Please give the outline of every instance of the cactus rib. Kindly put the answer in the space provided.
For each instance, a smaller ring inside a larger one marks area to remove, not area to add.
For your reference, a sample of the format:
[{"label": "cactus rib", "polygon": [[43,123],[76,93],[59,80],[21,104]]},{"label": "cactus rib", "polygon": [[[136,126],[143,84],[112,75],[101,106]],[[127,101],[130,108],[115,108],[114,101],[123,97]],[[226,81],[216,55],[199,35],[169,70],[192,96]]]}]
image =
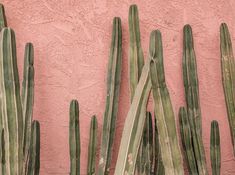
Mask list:
[{"label": "cactus rib", "polygon": [[172,106],[168,90],[166,86],[165,79],[163,63],[163,59],[162,42],[161,35],[160,31],[156,30],[156,31],[151,32],[150,45],[150,57],[152,58],[150,64],[150,74],[152,85],[153,94],[154,100],[154,109],[156,116],[158,132],[163,164],[165,169],[165,173],[173,175],[184,174],[183,165],[179,144],[176,132],[176,128],[174,115]]},{"label": "cactus rib", "polygon": [[197,175],[198,173],[197,169],[196,160],[194,155],[193,144],[192,145],[191,131],[188,117],[186,109],[184,107],[180,107],[179,111],[179,115],[180,131],[183,148],[185,150],[185,154],[186,160],[188,167],[188,169],[191,175]]},{"label": "cactus rib", "polygon": [[80,140],[79,121],[79,105],[77,100],[72,100],[70,104],[70,110],[69,129],[69,136],[70,154],[70,175],[80,175]]},{"label": "cactus rib", "polygon": [[6,174],[12,174],[17,175],[22,174],[23,166],[23,119],[21,102],[20,95],[20,88],[18,72],[16,53],[15,35],[12,29],[8,28],[3,28],[1,33],[0,54],[0,79],[2,80],[0,86],[1,95],[2,115],[4,132],[5,148],[6,170]]},{"label": "cactus rib", "polygon": [[193,38],[192,34],[192,30],[190,25],[185,25],[183,31],[184,29],[183,51],[183,75],[185,92],[187,108],[187,112],[190,126],[191,130],[192,139],[193,143],[194,153],[196,160],[197,165],[198,173],[202,175],[206,175],[208,174],[206,164],[205,153],[203,145],[202,137],[201,120],[201,115],[199,99],[198,80],[197,73],[196,58],[194,50]]},{"label": "cactus rib", "polygon": [[130,87],[131,101],[132,101],[135,91],[137,85],[140,77],[141,75],[142,69],[144,65],[144,57],[141,45],[140,33],[139,24],[138,9],[136,5],[131,5],[129,9],[129,40],[130,38],[129,47],[129,71]]},{"label": "cactus rib", "polygon": [[95,175],[95,171],[96,155],[97,140],[97,136],[98,128],[97,120],[96,116],[93,116],[91,120],[90,129],[90,133],[88,151],[88,162],[87,171],[87,175]]},{"label": "cactus rib", "polygon": [[214,121],[211,122],[211,126],[210,139],[210,153],[211,163],[212,171],[212,175],[220,175],[221,159],[220,144],[220,140],[219,127],[218,122],[214,120]]},{"label": "cactus rib", "polygon": [[40,163],[40,126],[39,122],[35,120],[35,121],[32,122],[31,137],[30,141],[29,156],[27,167],[27,175],[39,175]]},{"label": "cactus rib", "polygon": [[233,151],[235,156],[235,62],[233,54],[232,45],[232,44],[227,24],[223,23],[222,23],[220,27],[220,41],[221,61],[221,66],[222,74],[223,86],[226,104],[227,108],[227,112],[229,123],[231,135],[232,145],[233,143]]},{"label": "cactus rib", "polygon": [[98,174],[101,175],[105,175],[109,174],[111,159],[112,150],[114,138],[115,128],[115,124],[117,115],[118,107],[119,92],[121,79],[121,75],[122,53],[122,37],[121,24],[121,20],[118,16],[113,19],[113,25],[112,38],[110,52],[109,62],[108,66],[107,89],[106,104],[105,111],[103,119],[103,126],[102,131],[101,146],[99,164]]}]

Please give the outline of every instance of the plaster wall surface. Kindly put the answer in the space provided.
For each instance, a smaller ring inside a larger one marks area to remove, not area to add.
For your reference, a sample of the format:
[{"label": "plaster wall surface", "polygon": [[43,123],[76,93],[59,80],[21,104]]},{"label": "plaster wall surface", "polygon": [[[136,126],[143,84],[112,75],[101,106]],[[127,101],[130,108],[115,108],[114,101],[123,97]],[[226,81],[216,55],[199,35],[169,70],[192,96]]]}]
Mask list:
[{"label": "plaster wall surface", "polygon": [[4,5],[9,26],[16,30],[18,63],[21,75],[22,75],[23,51],[26,42],[33,42],[35,49],[35,97],[34,118],[39,120],[41,124],[41,175],[69,175],[69,154],[68,135],[69,103],[71,99],[79,99],[80,107],[81,144],[82,148],[81,159],[81,174],[86,175],[87,155],[87,148],[89,137],[89,127],[91,116],[97,114],[99,126],[99,138],[102,125],[102,117],[105,105],[107,64],[111,39],[112,19],[115,15],[121,17],[123,29],[123,64],[121,90],[116,135],[111,172],[113,172],[118,152],[124,121],[130,105],[129,100],[128,71],[128,9],[131,4],[136,3],[139,8],[140,24],[142,44],[145,56],[147,56],[150,31],[160,29],[162,33],[164,50],[164,63],[167,83],[172,101],[175,114],[178,122],[177,112],[180,106],[185,105],[182,75],[182,29],[184,24],[191,24],[193,31],[197,61],[202,115],[203,137],[207,157],[208,169],[210,169],[209,151],[210,133],[210,122],[214,119],[218,120],[220,126],[222,163],[221,175],[235,175],[235,161],[233,155],[222,85],[219,44],[219,27],[221,22],[226,22],[229,27],[234,45],[235,45],[235,0],[147,0],[143,1],[138,0],[21,0],[1,0]]}]

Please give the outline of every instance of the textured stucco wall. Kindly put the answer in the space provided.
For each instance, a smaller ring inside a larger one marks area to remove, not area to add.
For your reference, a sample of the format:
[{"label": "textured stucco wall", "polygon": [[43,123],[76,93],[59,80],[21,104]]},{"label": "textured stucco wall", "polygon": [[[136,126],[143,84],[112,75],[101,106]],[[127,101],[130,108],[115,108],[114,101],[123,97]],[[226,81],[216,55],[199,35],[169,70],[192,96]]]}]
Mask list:
[{"label": "textured stucco wall", "polygon": [[127,64],[128,56],[128,9],[130,4],[134,3],[138,4],[140,15],[140,23],[142,43],[146,56],[148,48],[149,36],[152,29],[160,29],[162,33],[164,46],[164,62],[167,82],[176,115],[179,107],[184,104],[184,97],[181,64],[182,50],[182,29],[184,24],[188,23],[192,25],[196,50],[200,88],[200,95],[203,123],[203,136],[207,158],[208,166],[210,170],[209,147],[210,123],[212,119],[218,120],[220,125],[222,153],[222,175],[235,175],[235,162],[233,157],[221,79],[219,43],[219,24],[224,21],[228,23],[233,41],[235,46],[235,0],[196,0],[192,1],[182,0],[147,0],[143,1],[113,0],[1,0],[5,7],[9,26],[13,28],[16,33],[18,53],[18,64],[22,73],[23,54],[24,44],[28,41],[33,42],[35,47],[36,90],[35,99],[34,118],[41,121],[41,175],[47,175],[52,174],[69,175],[68,122],[68,115],[69,101],[73,98],[77,98],[80,103],[80,113],[82,156],[81,174],[86,174],[87,150],[90,117],[94,114],[98,116],[100,132],[102,120],[102,114],[104,110],[106,86],[106,67],[108,58],[113,17],[118,16],[122,17],[123,33],[123,65],[121,91],[114,153],[113,168],[116,160],[122,129],[129,105],[128,78]]}]

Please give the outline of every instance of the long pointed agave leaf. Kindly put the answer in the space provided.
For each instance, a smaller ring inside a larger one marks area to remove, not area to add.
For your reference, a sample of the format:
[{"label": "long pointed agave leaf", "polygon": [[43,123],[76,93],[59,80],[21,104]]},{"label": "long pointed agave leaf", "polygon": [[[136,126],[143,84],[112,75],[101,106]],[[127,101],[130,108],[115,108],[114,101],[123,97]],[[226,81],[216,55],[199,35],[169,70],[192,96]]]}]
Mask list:
[{"label": "long pointed agave leaf", "polygon": [[151,88],[151,84],[149,76],[149,64],[150,60],[148,59],[144,66],[142,70],[142,73],[134,95],[133,100],[126,118],[120,146],[119,150],[118,157],[115,169],[115,175],[133,175],[134,173],[136,163],[137,155],[142,137],[146,115],[146,107],[149,95]]},{"label": "long pointed agave leaf", "polygon": [[70,104],[70,111],[69,130],[69,136],[70,154],[70,175],[80,175],[80,139],[79,120],[79,108],[78,101],[76,100],[72,100]]},{"label": "long pointed agave leaf", "polygon": [[192,31],[190,25],[185,25],[184,28],[183,52],[183,77],[184,81],[185,93],[187,106],[187,110],[191,131],[192,139],[193,143],[194,153],[196,160],[198,172],[201,175],[206,175],[208,174],[206,165],[206,161],[204,148],[202,139],[201,118],[201,113],[199,100],[198,79],[197,75],[196,56],[195,56],[193,40]]},{"label": "long pointed agave leaf", "polygon": [[23,165],[23,119],[21,102],[20,93],[20,88],[18,72],[16,53],[15,35],[12,29],[8,28],[4,28],[1,33],[0,52],[0,85],[2,112],[5,146],[6,171],[6,174],[22,175]]},{"label": "long pointed agave leaf", "polygon": [[230,128],[231,135],[234,153],[235,156],[235,62],[233,54],[232,45],[232,44],[227,24],[223,23],[222,23],[220,27],[220,41],[221,61],[221,65],[223,85],[226,103],[227,108],[227,112]]},{"label": "long pointed agave leaf", "polygon": [[186,109],[184,107],[180,107],[179,112],[179,113],[180,131],[183,148],[185,151],[185,157],[187,162],[188,168],[189,171],[191,175],[198,175],[198,173],[196,161],[194,154],[193,145],[192,143],[191,132],[190,126]]},{"label": "long pointed agave leaf", "polygon": [[140,170],[138,174],[141,175],[150,175],[152,171],[153,161],[154,158],[153,153],[153,130],[152,121],[152,117],[150,112],[148,112],[146,113],[146,117],[145,124],[143,134],[142,147],[140,156]]},{"label": "long pointed agave leaf", "polygon": [[40,165],[40,126],[39,122],[35,120],[35,121],[32,122],[32,128],[30,144],[29,156],[27,168],[27,175],[39,175]]},{"label": "long pointed agave leaf", "polygon": [[142,69],[144,65],[144,57],[141,45],[140,33],[139,24],[138,9],[136,5],[131,5],[129,9],[129,34],[130,38],[129,47],[129,71],[131,99],[131,101],[132,101],[135,91],[137,85],[140,77],[141,75]]},{"label": "long pointed agave leaf", "polygon": [[93,116],[91,120],[90,131],[90,137],[88,151],[88,160],[87,175],[95,175],[95,171],[96,155],[97,142],[97,138],[98,126],[96,116]]},{"label": "long pointed agave leaf", "polygon": [[156,116],[158,132],[163,164],[165,169],[165,173],[168,174],[174,175],[184,174],[182,158],[179,146],[178,138],[176,132],[176,128],[175,119],[169,94],[168,90],[166,86],[165,79],[163,63],[163,59],[162,44],[161,35],[160,31],[156,30],[151,33],[150,44],[150,55],[152,59],[150,63],[150,74],[152,85],[153,94],[154,100],[154,109]]},{"label": "long pointed agave leaf", "polygon": [[211,163],[212,171],[212,175],[220,175],[221,159],[220,144],[220,140],[219,127],[218,122],[214,120],[214,121],[211,122],[211,126],[210,139],[210,153]]},{"label": "long pointed agave leaf", "polygon": [[163,164],[161,155],[161,151],[159,141],[158,132],[157,128],[156,117],[154,119],[154,132],[155,130],[154,137],[155,137],[154,140],[155,138],[154,143],[154,149],[155,147],[154,151],[156,152],[154,152],[155,156],[154,159],[155,157],[154,169],[154,173],[152,174],[157,175],[165,175],[165,172]]},{"label": "long pointed agave leaf", "polygon": [[2,28],[7,27],[7,23],[5,13],[4,7],[1,3],[0,6],[0,30],[1,32]]},{"label": "long pointed agave leaf", "polygon": [[107,87],[107,91],[106,104],[105,111],[103,119],[103,124],[100,155],[99,165],[99,169],[98,171],[99,175],[105,175],[109,174],[111,159],[112,150],[114,138],[115,128],[115,124],[117,115],[118,105],[119,93],[121,78],[121,74],[122,52],[122,38],[121,23],[121,19],[117,17],[115,17],[113,21],[112,41],[111,42],[110,54],[108,68]]},{"label": "long pointed agave leaf", "polygon": [[23,120],[24,128],[23,132],[24,132],[23,138],[24,142],[23,148],[24,156],[24,162],[26,165],[27,160],[30,143],[31,132],[32,118],[33,110],[34,90],[34,69],[33,65],[34,57],[33,45],[31,43],[27,43],[25,47],[24,69],[22,87],[22,92],[21,97],[23,113]]}]

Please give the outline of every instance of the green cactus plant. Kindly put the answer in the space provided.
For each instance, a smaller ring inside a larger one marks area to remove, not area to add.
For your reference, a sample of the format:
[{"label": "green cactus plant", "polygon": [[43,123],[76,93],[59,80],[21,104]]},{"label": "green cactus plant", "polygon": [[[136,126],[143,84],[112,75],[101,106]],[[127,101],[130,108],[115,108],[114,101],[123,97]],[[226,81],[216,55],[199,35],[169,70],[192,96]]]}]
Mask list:
[{"label": "green cactus plant", "polygon": [[150,43],[150,55],[151,59],[150,66],[150,73],[154,102],[154,110],[156,115],[157,127],[159,136],[159,140],[161,151],[162,159],[165,171],[165,174],[169,174],[174,175],[184,174],[183,163],[181,153],[177,136],[176,132],[176,128],[175,119],[171,102],[168,90],[166,86],[165,79],[163,61],[163,57],[162,42],[161,35],[160,31],[156,30],[156,31],[151,32]]},{"label": "green cactus plant", "polygon": [[7,23],[5,13],[4,7],[0,2],[0,30],[1,32],[2,28],[7,27]]},{"label": "green cactus plant", "polygon": [[69,128],[69,137],[70,155],[70,175],[80,175],[80,154],[81,150],[80,145],[80,138],[79,119],[79,105],[77,100],[72,100],[70,104],[70,109]]},{"label": "green cactus plant", "polygon": [[187,113],[191,131],[191,134],[194,154],[195,156],[198,173],[199,174],[203,175],[207,175],[208,173],[206,165],[206,161],[204,148],[202,139],[201,118],[201,112],[200,108],[199,97],[198,80],[197,73],[196,58],[195,54],[193,41],[192,30],[190,25],[185,25],[183,31],[184,35],[183,44],[183,76],[185,92],[185,95],[187,107]]},{"label": "green cactus plant", "polygon": [[194,153],[192,141],[191,130],[187,113],[186,109],[184,107],[180,107],[179,111],[179,115],[180,131],[181,136],[182,144],[185,154],[186,162],[188,166],[188,168],[190,175],[197,175],[198,173],[196,161]]},{"label": "green cactus plant", "polygon": [[227,108],[227,112],[230,129],[233,147],[233,151],[235,156],[235,62],[233,54],[232,44],[227,24],[226,23],[222,23],[220,27],[220,43],[221,61],[222,79],[225,98]]},{"label": "green cactus plant", "polygon": [[212,171],[212,175],[220,175],[221,159],[220,142],[219,126],[218,122],[214,120],[214,121],[211,122],[211,126],[210,139],[210,155]]},{"label": "green cactus plant", "polygon": [[26,175],[39,175],[40,163],[40,125],[38,121],[34,121],[32,122],[31,137],[30,142],[29,155],[27,164],[27,168]]},{"label": "green cactus plant", "polygon": [[112,37],[108,67],[107,88],[106,104],[105,111],[103,119],[103,124],[101,142],[101,146],[99,163],[98,174],[101,175],[108,175],[110,170],[111,156],[114,138],[115,128],[115,124],[117,115],[118,107],[119,92],[121,79],[121,75],[122,53],[122,36],[121,23],[121,19],[117,17],[116,16],[113,20],[113,26]]},{"label": "green cactus plant", "polygon": [[138,9],[136,5],[134,4],[135,5],[131,5],[129,9],[129,41],[130,39],[129,46],[129,73],[130,87],[130,91],[131,101],[132,101],[135,91],[137,85],[140,77],[141,75],[142,69],[144,65],[144,57],[141,45],[140,32],[139,24]]},{"label": "green cactus plant", "polygon": [[157,128],[156,117],[154,117],[154,156],[155,154],[154,160],[154,164],[153,173],[151,174],[156,175],[165,175],[165,172],[162,160],[161,154],[161,150],[159,142],[158,132]]},{"label": "green cactus plant", "polygon": [[91,120],[90,129],[89,145],[88,148],[88,162],[87,171],[87,175],[95,175],[95,170],[96,156],[97,140],[97,136],[98,128],[97,119],[95,115],[94,115]]},{"label": "green cactus plant", "polygon": [[154,151],[153,144],[153,134],[152,117],[150,112],[146,112],[146,118],[145,123],[142,140],[142,147],[138,153],[140,155],[139,157],[139,161],[138,174],[141,175],[149,175],[151,174],[154,162],[154,158],[153,149]]}]

